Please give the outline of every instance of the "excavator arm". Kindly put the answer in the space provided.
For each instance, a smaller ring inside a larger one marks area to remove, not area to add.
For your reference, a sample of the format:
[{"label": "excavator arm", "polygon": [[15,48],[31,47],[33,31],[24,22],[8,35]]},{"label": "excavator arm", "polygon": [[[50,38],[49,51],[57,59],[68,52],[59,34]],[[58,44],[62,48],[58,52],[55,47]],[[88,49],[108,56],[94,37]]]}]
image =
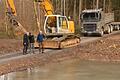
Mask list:
[{"label": "excavator arm", "polygon": [[14,3],[14,1],[12,0],[6,0],[7,11],[11,13],[16,16],[17,16],[16,9]]},{"label": "excavator arm", "polygon": [[44,11],[45,11],[46,15],[53,15],[54,13],[54,12],[53,6],[50,0],[35,0],[35,2],[38,2]]},{"label": "excavator arm", "polygon": [[7,10],[6,11],[6,16],[8,17],[7,21],[8,19],[8,22],[10,22],[14,28],[16,33],[16,35],[20,35],[27,32],[25,28],[21,25],[17,19],[16,20],[17,14],[16,9],[14,4],[14,0],[6,0],[6,6]]},{"label": "excavator arm", "polygon": [[[44,12],[46,17],[49,15],[54,15],[54,10],[53,5],[51,1],[52,0],[35,0],[35,3],[36,1],[39,5],[42,11],[43,9]],[[55,24],[57,21],[56,22],[56,17],[54,16],[52,16],[48,19],[50,20],[46,23],[51,26],[55,26]],[[43,32],[45,32],[44,30]]]}]

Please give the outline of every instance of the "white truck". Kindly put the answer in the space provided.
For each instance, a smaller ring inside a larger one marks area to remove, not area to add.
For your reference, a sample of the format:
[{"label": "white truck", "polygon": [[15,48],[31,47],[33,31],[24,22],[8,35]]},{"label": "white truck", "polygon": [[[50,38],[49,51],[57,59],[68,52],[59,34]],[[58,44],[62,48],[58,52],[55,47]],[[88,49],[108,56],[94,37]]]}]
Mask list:
[{"label": "white truck", "polygon": [[103,36],[104,33],[111,33],[113,31],[113,27],[111,23],[114,22],[114,13],[105,13],[101,10],[103,9],[89,9],[87,10],[83,10],[81,14],[81,18],[80,16],[81,20],[81,33],[84,35],[98,34],[99,36]]}]

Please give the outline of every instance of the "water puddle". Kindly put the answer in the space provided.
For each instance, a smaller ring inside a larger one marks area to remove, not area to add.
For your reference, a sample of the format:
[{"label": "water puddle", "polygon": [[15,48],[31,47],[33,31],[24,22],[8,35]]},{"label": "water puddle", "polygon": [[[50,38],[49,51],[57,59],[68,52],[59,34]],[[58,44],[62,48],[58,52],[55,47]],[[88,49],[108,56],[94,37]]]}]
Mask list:
[{"label": "water puddle", "polygon": [[6,75],[1,76],[0,79],[1,80],[120,80],[120,63],[112,63],[96,62],[87,61],[71,60],[73,61],[68,61],[60,63],[55,64],[47,65],[43,67],[27,69],[26,71],[23,71],[10,73]]}]

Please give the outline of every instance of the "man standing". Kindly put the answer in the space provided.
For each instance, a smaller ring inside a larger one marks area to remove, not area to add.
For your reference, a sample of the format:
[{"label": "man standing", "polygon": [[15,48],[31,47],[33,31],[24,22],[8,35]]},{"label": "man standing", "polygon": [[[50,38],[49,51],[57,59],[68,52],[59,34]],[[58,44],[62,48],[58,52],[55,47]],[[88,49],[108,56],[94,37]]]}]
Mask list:
[{"label": "man standing", "polygon": [[31,50],[29,51],[34,53],[34,45],[35,41],[34,36],[33,34],[29,33],[29,38],[30,46],[29,44],[30,49]]},{"label": "man standing", "polygon": [[42,31],[40,31],[37,37],[37,41],[39,45],[39,54],[40,52],[44,53],[44,44],[43,46],[44,34],[43,35]]},{"label": "man standing", "polygon": [[27,51],[29,43],[29,39],[27,33],[25,33],[23,37],[23,46],[24,46],[23,50],[23,54],[27,54]]}]

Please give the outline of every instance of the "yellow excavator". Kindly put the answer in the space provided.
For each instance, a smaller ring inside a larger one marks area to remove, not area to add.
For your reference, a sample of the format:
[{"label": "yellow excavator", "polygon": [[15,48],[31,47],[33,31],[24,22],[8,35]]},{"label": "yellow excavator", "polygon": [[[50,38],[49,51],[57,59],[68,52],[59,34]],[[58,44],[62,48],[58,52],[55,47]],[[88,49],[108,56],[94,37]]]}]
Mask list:
[{"label": "yellow excavator", "polygon": [[35,2],[39,3],[42,8],[46,14],[45,15],[46,19],[45,17],[44,28],[44,32],[47,38],[44,42],[44,47],[47,48],[64,48],[74,46],[79,44],[80,42],[80,37],[76,35],[75,34],[75,30],[74,21],[72,21],[68,20],[66,16],[58,15],[54,14],[54,10],[53,6],[51,2],[51,0],[35,0]]},{"label": "yellow excavator", "polygon": [[[44,9],[45,14],[46,12],[45,16],[45,20],[42,32],[44,32],[45,36],[46,34],[46,39],[44,41],[44,47],[47,48],[64,48],[74,46],[79,44],[80,42],[80,37],[75,35],[75,33],[74,35],[75,31],[74,23],[73,21],[69,21],[66,16],[58,15],[54,15],[54,10],[52,4],[50,0],[33,0],[36,2],[34,3],[39,3],[40,6],[43,11]],[[17,16],[16,10],[15,7],[13,0],[6,0],[7,8],[7,12],[6,12],[8,17],[9,17],[10,22],[15,26],[15,30],[20,34],[20,33],[24,33],[27,32],[25,28],[17,21],[15,17]],[[35,46],[37,47],[38,45],[36,44]]]}]

